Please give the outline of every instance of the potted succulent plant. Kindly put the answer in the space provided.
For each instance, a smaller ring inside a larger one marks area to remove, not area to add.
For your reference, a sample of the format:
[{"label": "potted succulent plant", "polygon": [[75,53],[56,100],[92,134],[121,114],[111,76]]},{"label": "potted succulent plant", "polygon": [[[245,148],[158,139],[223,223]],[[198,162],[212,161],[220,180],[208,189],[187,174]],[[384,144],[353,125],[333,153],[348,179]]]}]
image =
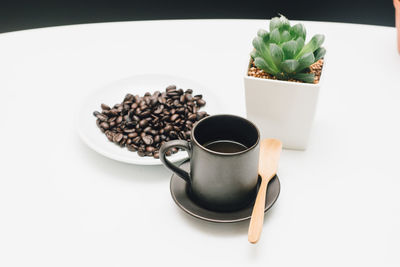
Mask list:
[{"label": "potted succulent plant", "polygon": [[397,33],[398,51],[400,54],[400,0],[393,0],[395,9],[396,23]]},{"label": "potted succulent plant", "polygon": [[302,23],[291,26],[289,21],[283,15],[271,19],[269,26],[269,32],[261,28],[253,40],[254,49],[251,53],[251,57],[244,79],[247,117],[259,126],[262,138],[277,138],[281,140],[285,148],[294,149],[306,149],[317,103],[320,85],[320,80],[324,63],[324,57],[326,50],[321,46],[324,41],[324,35],[318,34],[313,36],[309,42],[305,44],[306,36],[306,29]]}]

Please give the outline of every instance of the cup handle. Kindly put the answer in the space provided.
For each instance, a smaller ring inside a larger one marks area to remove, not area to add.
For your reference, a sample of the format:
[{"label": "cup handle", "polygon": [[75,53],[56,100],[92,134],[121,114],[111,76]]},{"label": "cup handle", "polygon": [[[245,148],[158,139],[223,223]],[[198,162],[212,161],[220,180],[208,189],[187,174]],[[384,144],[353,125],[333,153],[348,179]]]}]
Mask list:
[{"label": "cup handle", "polygon": [[166,153],[170,148],[174,148],[174,147],[183,149],[187,151],[189,155],[189,159],[191,156],[191,147],[189,142],[182,140],[173,140],[163,144],[160,149],[160,159],[163,164],[177,175],[183,179],[188,183],[190,183],[190,177],[189,173],[173,164],[166,158]]}]

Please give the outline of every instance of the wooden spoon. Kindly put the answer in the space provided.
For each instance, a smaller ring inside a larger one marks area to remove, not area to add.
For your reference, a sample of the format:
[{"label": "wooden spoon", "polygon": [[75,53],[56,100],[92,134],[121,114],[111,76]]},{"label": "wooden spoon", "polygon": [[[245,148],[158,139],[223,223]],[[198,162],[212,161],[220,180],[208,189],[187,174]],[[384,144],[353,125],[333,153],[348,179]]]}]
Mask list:
[{"label": "wooden spoon", "polygon": [[254,244],[258,242],[261,234],[264,218],[265,202],[267,187],[269,182],[275,175],[277,171],[278,165],[279,160],[282,148],[282,142],[276,139],[265,139],[261,141],[260,148],[259,165],[258,170],[261,177],[261,182],[251,217],[248,234],[248,238],[249,242]]}]

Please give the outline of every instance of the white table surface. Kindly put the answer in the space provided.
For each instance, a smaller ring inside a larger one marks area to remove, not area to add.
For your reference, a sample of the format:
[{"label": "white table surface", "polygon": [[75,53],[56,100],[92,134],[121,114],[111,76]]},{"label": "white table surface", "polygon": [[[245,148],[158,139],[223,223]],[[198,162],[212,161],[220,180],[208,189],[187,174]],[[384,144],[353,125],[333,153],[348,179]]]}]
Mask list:
[{"label": "white table surface", "polygon": [[137,166],[120,163],[96,154],[81,142],[74,128],[74,113],[83,97],[96,88],[110,82],[139,73],[161,73],[174,74],[197,80],[216,89],[215,94],[227,97],[225,112],[244,115],[243,77],[252,40],[259,28],[267,25],[260,20],[192,20],[109,23],[48,28],[0,34],[0,102],[1,106],[0,147],[0,266],[167,266],[211,266],[223,263],[223,266],[400,266],[400,122],[400,57],[396,50],[395,28],[349,24],[305,22],[309,34],[322,33],[326,34],[327,61],[311,143],[307,151],[283,151],[280,167],[281,194],[276,204],[266,215],[262,237],[257,246],[247,243],[247,222],[232,224],[214,224],[190,217],[174,204],[169,191],[170,172],[161,166]]}]

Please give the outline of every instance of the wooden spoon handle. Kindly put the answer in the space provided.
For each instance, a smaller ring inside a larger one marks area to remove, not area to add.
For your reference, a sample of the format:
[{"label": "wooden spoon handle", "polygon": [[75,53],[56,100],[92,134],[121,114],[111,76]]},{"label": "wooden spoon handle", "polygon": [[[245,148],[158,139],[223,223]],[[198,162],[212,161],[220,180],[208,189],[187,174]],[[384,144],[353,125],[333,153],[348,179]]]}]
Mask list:
[{"label": "wooden spoon handle", "polygon": [[248,241],[253,244],[257,243],[260,237],[262,230],[263,223],[264,219],[265,203],[266,194],[268,183],[265,179],[262,179],[262,180],[256,199],[254,207],[252,213],[249,227],[248,236]]}]

